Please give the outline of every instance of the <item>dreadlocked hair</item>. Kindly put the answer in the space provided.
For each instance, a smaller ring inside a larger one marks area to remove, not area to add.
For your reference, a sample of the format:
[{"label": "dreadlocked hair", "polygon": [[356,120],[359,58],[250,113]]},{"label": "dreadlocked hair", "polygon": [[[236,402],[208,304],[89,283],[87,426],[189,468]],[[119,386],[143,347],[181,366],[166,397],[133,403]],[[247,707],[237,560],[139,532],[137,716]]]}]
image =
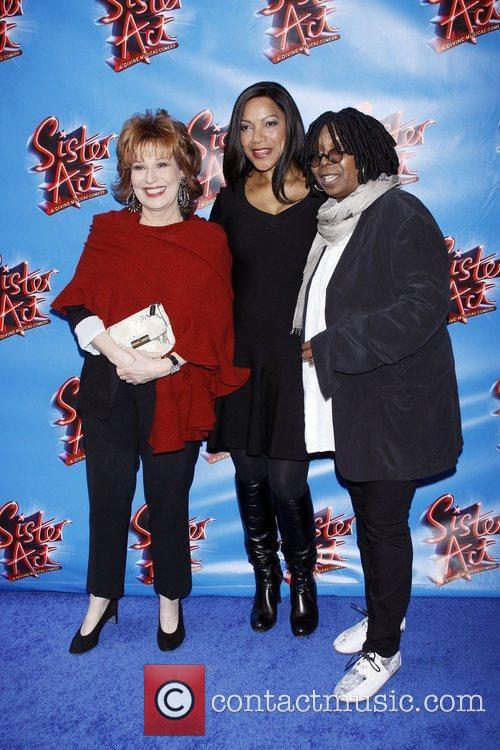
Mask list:
[{"label": "dreadlocked hair", "polygon": [[303,167],[308,188],[315,185],[314,177],[308,162],[308,155],[317,151],[319,138],[322,128],[326,125],[335,147],[345,151],[354,156],[356,166],[359,172],[358,181],[362,184],[378,178],[381,174],[394,175],[398,174],[399,161],[395,148],[396,142],[381,122],[369,115],[365,114],[354,108],[350,107],[336,112],[328,111],[320,115],[310,126],[306,135]]}]

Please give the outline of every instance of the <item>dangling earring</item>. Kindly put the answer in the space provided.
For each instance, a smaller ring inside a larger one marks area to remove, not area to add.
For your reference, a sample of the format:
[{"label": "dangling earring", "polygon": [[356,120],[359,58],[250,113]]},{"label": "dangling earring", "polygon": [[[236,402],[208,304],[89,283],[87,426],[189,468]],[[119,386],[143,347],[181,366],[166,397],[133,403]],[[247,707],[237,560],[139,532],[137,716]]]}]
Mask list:
[{"label": "dangling earring", "polygon": [[316,190],[323,192],[326,192],[323,189],[318,186],[316,182],[315,181],[313,185]]},{"label": "dangling earring", "polygon": [[185,210],[189,208],[191,201],[189,193],[187,189],[187,183],[186,179],[184,175],[182,175],[179,182],[178,195],[177,197],[180,208]]},{"label": "dangling earring", "polygon": [[359,173],[361,178],[361,182],[364,183],[366,182],[366,173],[364,165],[360,170]]},{"label": "dangling earring", "polygon": [[126,204],[126,208],[130,211],[134,213],[140,212],[142,205],[137,198],[133,190],[132,190],[127,199]]}]

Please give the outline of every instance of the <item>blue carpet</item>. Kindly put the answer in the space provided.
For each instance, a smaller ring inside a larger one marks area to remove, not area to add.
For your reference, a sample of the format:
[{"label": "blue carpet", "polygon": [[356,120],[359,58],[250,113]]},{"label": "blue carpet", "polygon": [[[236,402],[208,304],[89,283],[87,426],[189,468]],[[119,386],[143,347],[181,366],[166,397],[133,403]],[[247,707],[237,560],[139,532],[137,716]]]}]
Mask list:
[{"label": "blue carpet", "polygon": [[[495,702],[498,668],[495,661],[498,603],[495,599],[417,597],[411,602],[402,643],[403,668],[383,687],[390,708],[405,694],[413,695],[414,706],[423,706],[425,695],[481,694],[483,712],[449,711],[452,698],[443,699],[445,711],[328,712],[266,712],[214,713],[210,699],[217,694],[289,694],[293,699],[300,694],[330,694],[348,659],[332,651],[332,637],[357,620],[345,597],[324,596],[320,598],[321,624],[314,635],[306,639],[294,639],[288,627],[288,597],[281,604],[277,627],[265,634],[254,634],[248,626],[250,598],[192,597],[184,603],[187,636],[181,648],[171,654],[159,652],[156,643],[157,601],[149,597],[127,597],[121,600],[119,625],[106,624],[98,647],[83,656],[70,656],[67,645],[84,615],[86,596],[73,594],[8,592],[1,595],[0,643],[2,652],[1,704],[3,711],[0,746],[6,750],[26,750],[37,747],[70,750],[209,747],[249,750],[260,748],[360,750],[459,748],[487,750],[498,746],[498,706]],[[204,664],[206,668],[206,737],[143,737],[143,664]]]}]

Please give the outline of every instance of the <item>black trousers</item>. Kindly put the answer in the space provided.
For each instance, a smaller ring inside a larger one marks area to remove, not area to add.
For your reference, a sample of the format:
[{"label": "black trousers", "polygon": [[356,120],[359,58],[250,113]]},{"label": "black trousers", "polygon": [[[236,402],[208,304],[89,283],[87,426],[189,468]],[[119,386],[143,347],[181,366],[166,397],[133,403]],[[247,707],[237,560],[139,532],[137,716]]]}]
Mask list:
[{"label": "black trousers", "polygon": [[375,651],[383,657],[393,656],[399,649],[401,632],[400,625],[406,613],[411,595],[413,552],[411,534],[408,522],[410,508],[416,487],[416,481],[375,481],[358,483],[346,481],[356,517],[357,539],[365,582],[365,595],[368,614],[368,632],[362,651]]},{"label": "black trousers", "polygon": [[85,410],[81,412],[85,443],[87,480],[90,504],[90,532],[87,591],[97,596],[108,598],[123,597],[128,536],[137,472],[142,459],[144,494],[148,507],[155,592],[171,599],[188,596],[192,588],[189,537],[188,498],[200,446],[200,442],[188,442],[183,450],[154,455],[148,440],[154,414],[155,400],[155,382],[132,386],[121,380],[109,419],[101,420]]}]

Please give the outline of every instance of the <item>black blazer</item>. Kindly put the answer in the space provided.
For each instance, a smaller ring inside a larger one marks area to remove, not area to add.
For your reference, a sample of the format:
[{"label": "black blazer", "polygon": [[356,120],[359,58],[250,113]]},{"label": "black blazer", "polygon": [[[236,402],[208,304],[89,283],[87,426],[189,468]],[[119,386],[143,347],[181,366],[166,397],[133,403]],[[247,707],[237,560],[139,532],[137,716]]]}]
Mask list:
[{"label": "black blazer", "polygon": [[[84,351],[84,361],[80,377],[80,386],[76,401],[76,408],[82,411],[88,411],[93,413],[100,419],[106,420],[110,415],[120,380],[116,372],[116,368],[104,355],[94,355]],[[83,305],[65,307],[68,321],[73,332],[77,324],[86,318],[95,314]]]},{"label": "black blazer", "polygon": [[332,406],[337,468],[344,477],[352,481],[407,480],[428,477],[454,467],[463,444],[454,360],[447,324],[447,316],[450,310],[449,259],[443,236],[429,211],[415,196],[396,188],[388,191],[364,211],[340,259],[327,288],[325,313],[327,329],[312,338],[312,351],[321,392],[325,398],[332,397]]}]

